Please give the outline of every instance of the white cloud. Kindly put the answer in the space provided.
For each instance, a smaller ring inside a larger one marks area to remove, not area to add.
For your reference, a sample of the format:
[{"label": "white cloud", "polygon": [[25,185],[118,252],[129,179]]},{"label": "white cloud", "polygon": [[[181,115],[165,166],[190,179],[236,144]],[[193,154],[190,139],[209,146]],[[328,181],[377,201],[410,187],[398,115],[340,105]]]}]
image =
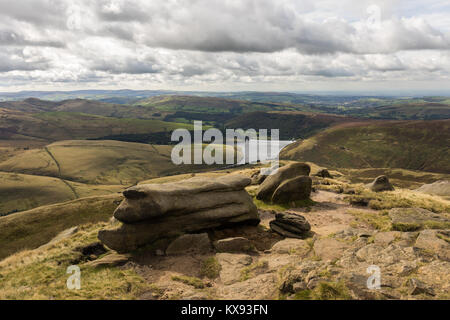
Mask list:
[{"label": "white cloud", "polygon": [[0,0],[0,74],[1,86],[19,88],[32,79],[34,85],[51,87],[59,83],[69,86],[123,87],[128,86],[147,88],[155,85],[161,88],[188,88],[209,89],[215,87],[237,89],[251,85],[255,88],[280,83],[288,90],[305,83],[320,84],[321,88],[334,85],[337,80],[351,83],[384,81],[388,89],[391,81],[432,81],[444,85],[449,78],[450,68],[450,5],[445,1],[411,1],[363,0],[358,2],[347,0],[338,1],[254,0],[137,1],[121,0],[104,0],[95,2],[86,0],[17,0],[13,2]]}]

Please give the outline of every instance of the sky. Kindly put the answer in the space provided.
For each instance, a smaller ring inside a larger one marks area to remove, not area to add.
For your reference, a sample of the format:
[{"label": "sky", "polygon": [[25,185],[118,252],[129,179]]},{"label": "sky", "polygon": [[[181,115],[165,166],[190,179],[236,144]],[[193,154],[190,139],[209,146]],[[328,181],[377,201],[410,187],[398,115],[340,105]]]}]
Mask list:
[{"label": "sky", "polygon": [[425,90],[450,91],[450,1],[434,0],[339,0],[150,0],[98,0],[0,0],[0,91],[41,90],[116,89],[226,91],[358,91]]}]

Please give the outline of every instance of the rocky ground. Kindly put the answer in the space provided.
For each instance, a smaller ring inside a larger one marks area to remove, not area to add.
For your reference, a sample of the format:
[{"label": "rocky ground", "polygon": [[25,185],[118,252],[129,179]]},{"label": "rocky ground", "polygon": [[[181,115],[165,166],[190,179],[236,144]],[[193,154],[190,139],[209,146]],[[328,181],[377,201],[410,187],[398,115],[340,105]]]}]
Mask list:
[{"label": "rocky ground", "polygon": [[[152,289],[142,294],[141,299],[426,299],[449,298],[450,284],[450,230],[428,229],[409,232],[393,231],[382,231],[358,219],[358,215],[381,213],[367,208],[357,208],[357,215],[354,208],[342,199],[343,195],[318,189],[312,195],[315,205],[308,208],[292,208],[288,212],[304,216],[311,225],[311,233],[304,239],[284,238],[269,229],[269,222],[274,219],[274,211],[260,210],[261,224],[256,227],[243,227],[213,232],[193,239],[185,238],[165,253],[161,251],[156,254],[148,252],[128,258],[123,268],[132,268],[151,284]],[[368,281],[375,269],[367,270],[372,265],[380,271],[380,287],[375,289],[377,282],[369,281],[372,287],[368,288]]]}]

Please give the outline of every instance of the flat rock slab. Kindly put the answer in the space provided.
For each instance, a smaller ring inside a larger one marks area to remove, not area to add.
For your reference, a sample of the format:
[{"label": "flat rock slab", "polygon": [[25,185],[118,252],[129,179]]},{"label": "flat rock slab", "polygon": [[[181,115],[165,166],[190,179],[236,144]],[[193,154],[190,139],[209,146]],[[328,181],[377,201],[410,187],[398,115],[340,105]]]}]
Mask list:
[{"label": "flat rock slab", "polygon": [[345,250],[349,248],[348,244],[338,240],[331,238],[324,238],[322,239],[317,239],[314,243],[314,251],[317,257],[318,257],[324,261],[335,260],[339,259],[342,255]]},{"label": "flat rock slab", "polygon": [[247,239],[243,237],[235,237],[231,238],[221,239],[214,242],[214,248],[219,252],[237,253],[248,252],[255,252],[257,251],[255,247],[252,242]]},{"label": "flat rock slab", "polygon": [[292,254],[304,256],[305,255],[310,251],[310,247],[309,246],[305,240],[297,239],[285,239],[283,240],[278,242],[274,244],[270,251],[273,253],[284,254]]},{"label": "flat rock slab", "polygon": [[253,260],[251,256],[244,254],[221,253],[217,253],[216,257],[218,261],[221,266],[220,277],[221,281],[225,284],[229,284],[234,283],[240,281],[241,277],[241,270],[246,267],[252,264]]},{"label": "flat rock slab", "polygon": [[435,228],[450,228],[450,216],[445,213],[434,213],[428,210],[420,208],[394,208],[389,211],[389,216],[392,221],[393,229],[400,231],[413,231],[418,230],[422,228],[428,227]]},{"label": "flat rock slab", "polygon": [[183,235],[179,237],[169,244],[168,248],[166,250],[166,255],[173,255],[192,254],[196,253],[199,254],[203,254],[208,253],[212,251],[212,247],[207,233],[202,233],[200,234],[189,234]]},{"label": "flat rock slab", "polygon": [[428,252],[432,252],[435,254],[441,259],[445,261],[450,261],[450,243],[443,239],[450,239],[450,230],[443,231],[445,230],[440,231],[436,230],[424,230],[420,232],[418,237],[414,245],[414,247],[424,250]]},{"label": "flat rock slab", "polygon": [[222,299],[252,300],[275,299],[278,291],[277,278],[275,274],[269,273],[271,274],[262,274],[255,277],[242,282],[238,282],[231,285],[225,286],[218,290],[218,296]]}]

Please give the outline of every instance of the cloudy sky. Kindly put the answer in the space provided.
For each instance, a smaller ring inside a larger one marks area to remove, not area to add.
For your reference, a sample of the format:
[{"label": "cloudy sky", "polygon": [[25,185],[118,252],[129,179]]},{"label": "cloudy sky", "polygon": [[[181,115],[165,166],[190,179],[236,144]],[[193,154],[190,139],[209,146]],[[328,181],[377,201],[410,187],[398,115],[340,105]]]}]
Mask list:
[{"label": "cloudy sky", "polygon": [[242,0],[102,0],[98,1],[78,0],[0,0],[0,91],[37,90],[108,89],[128,88],[133,89],[214,90],[332,91],[347,90],[450,90],[450,2],[446,0]]}]

